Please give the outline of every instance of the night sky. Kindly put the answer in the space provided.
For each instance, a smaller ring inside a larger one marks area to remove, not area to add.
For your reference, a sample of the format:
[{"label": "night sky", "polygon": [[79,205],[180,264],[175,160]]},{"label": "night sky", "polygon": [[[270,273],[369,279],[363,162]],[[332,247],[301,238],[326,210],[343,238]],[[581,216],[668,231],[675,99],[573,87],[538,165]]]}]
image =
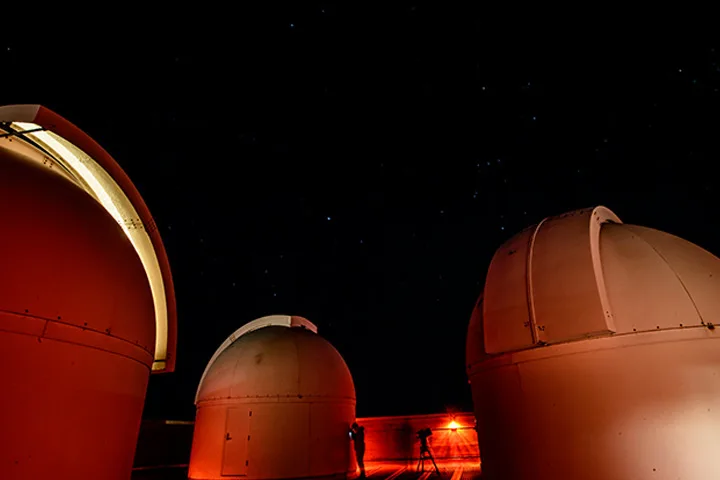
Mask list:
[{"label": "night sky", "polygon": [[193,395],[205,364],[222,341],[244,323],[268,314],[293,314],[309,318],[346,359],[356,382],[359,416],[429,413],[473,408],[464,369],[465,330],[494,251],[511,235],[547,216],[605,204],[625,221],[674,233],[720,255],[716,174],[720,141],[720,44],[660,42],[638,34],[642,42],[593,42],[540,29],[517,34],[492,27],[495,19],[475,9],[402,2],[381,8],[304,2],[303,6],[232,9],[147,20],[74,38],[19,39],[0,45],[0,104],[42,103],[87,131],[114,156],[140,189],[161,231],[173,271],[179,312],[179,347],[176,373],[152,377],[145,414],[149,418],[194,419]]}]

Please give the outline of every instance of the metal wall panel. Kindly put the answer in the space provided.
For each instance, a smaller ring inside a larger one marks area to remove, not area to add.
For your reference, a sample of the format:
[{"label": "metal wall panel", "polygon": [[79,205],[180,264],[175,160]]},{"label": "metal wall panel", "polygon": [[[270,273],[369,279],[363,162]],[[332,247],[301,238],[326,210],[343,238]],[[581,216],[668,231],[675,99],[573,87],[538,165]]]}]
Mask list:
[{"label": "metal wall panel", "polygon": [[248,475],[254,478],[270,479],[289,478],[298,478],[308,476],[309,472],[309,414],[310,404],[304,403],[266,403],[252,405],[253,417],[250,424],[250,439],[248,443]]},{"label": "metal wall panel", "polygon": [[246,476],[248,468],[248,449],[250,425],[252,418],[252,409],[245,407],[238,408],[228,408],[227,412],[223,454],[222,475]]}]

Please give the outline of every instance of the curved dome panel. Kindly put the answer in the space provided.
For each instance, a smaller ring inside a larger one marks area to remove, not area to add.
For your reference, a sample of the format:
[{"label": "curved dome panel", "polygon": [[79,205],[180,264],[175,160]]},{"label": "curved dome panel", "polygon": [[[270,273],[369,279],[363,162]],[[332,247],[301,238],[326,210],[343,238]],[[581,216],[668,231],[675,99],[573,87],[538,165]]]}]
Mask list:
[{"label": "curved dome panel", "polygon": [[295,397],[304,398],[315,397],[354,398],[354,387],[348,368],[339,353],[325,340],[310,330],[294,327],[271,325],[250,331],[236,340],[220,354],[209,369],[199,388],[196,402],[236,398],[281,397]]},{"label": "curved dome panel", "polygon": [[70,180],[94,198],[116,221],[135,249],[142,262],[152,291],[155,315],[154,373],[174,371],[177,328],[174,291],[168,260],[161,238],[150,213],[138,191],[118,164],[103,148],[73,124],[51,111],[38,105],[13,105],[0,108],[0,144],[6,149],[21,154],[27,159],[54,171]]},{"label": "curved dome panel", "polygon": [[244,335],[252,331],[269,326],[275,326],[298,327],[305,328],[317,334],[317,327],[306,319],[298,316],[271,315],[257,319],[246,324],[231,334],[221,345],[212,356],[211,360],[207,364],[199,383],[195,398],[195,402],[197,402],[200,390],[208,373],[213,366],[218,357],[238,339]]},{"label": "curved dome panel", "polygon": [[[489,320],[484,323],[484,346],[491,352],[511,351],[529,347],[537,342],[537,333],[532,318],[527,279],[528,271],[528,260],[536,230],[536,228],[529,228],[518,234],[501,246],[494,256],[489,267],[485,289],[488,302],[479,304],[484,310],[484,316]],[[492,321],[500,317],[503,321]]]},{"label": "curved dome panel", "polygon": [[[601,251],[610,300],[616,321],[617,333],[627,333],[701,325],[702,321],[696,297],[710,318],[716,318],[720,304],[717,299],[710,299],[710,292],[720,292],[720,286],[713,279],[713,271],[720,275],[720,260],[691,243],[653,229],[626,225],[609,225],[602,228],[601,236]],[[683,275],[689,282],[683,282]]]},{"label": "curved dome panel", "polygon": [[469,372],[473,366],[478,364],[488,358],[484,342],[483,299],[483,294],[481,293],[472,312],[470,321],[468,327],[466,342],[466,366]]},{"label": "curved dome panel", "polygon": [[720,259],[706,250],[688,241],[673,235],[650,228],[629,225],[626,227],[641,237],[652,246],[659,256],[668,264],[691,298],[701,320],[707,322],[717,322],[720,318],[720,299],[718,293],[720,289]]}]

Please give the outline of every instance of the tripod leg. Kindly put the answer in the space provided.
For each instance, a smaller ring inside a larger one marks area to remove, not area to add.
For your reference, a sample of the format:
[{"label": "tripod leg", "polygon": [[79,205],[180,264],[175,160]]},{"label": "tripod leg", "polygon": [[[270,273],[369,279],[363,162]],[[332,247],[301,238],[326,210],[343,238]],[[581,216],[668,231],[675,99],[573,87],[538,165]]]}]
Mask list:
[{"label": "tripod leg", "polygon": [[440,472],[435,462],[434,458],[431,453],[430,455],[430,459],[431,459],[434,466],[436,472],[438,476],[441,476]]}]

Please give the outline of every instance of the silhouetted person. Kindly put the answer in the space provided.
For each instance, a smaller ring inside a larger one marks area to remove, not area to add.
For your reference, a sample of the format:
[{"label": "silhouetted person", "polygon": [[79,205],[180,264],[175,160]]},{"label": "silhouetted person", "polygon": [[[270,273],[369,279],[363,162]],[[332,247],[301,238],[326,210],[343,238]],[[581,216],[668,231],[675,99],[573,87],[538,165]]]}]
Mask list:
[{"label": "silhouetted person", "polygon": [[364,427],[360,426],[356,422],[351,425],[351,437],[354,443],[354,448],[356,456],[357,463],[361,471],[360,478],[362,479],[366,478],[365,466],[364,465],[365,441],[365,436]]}]

